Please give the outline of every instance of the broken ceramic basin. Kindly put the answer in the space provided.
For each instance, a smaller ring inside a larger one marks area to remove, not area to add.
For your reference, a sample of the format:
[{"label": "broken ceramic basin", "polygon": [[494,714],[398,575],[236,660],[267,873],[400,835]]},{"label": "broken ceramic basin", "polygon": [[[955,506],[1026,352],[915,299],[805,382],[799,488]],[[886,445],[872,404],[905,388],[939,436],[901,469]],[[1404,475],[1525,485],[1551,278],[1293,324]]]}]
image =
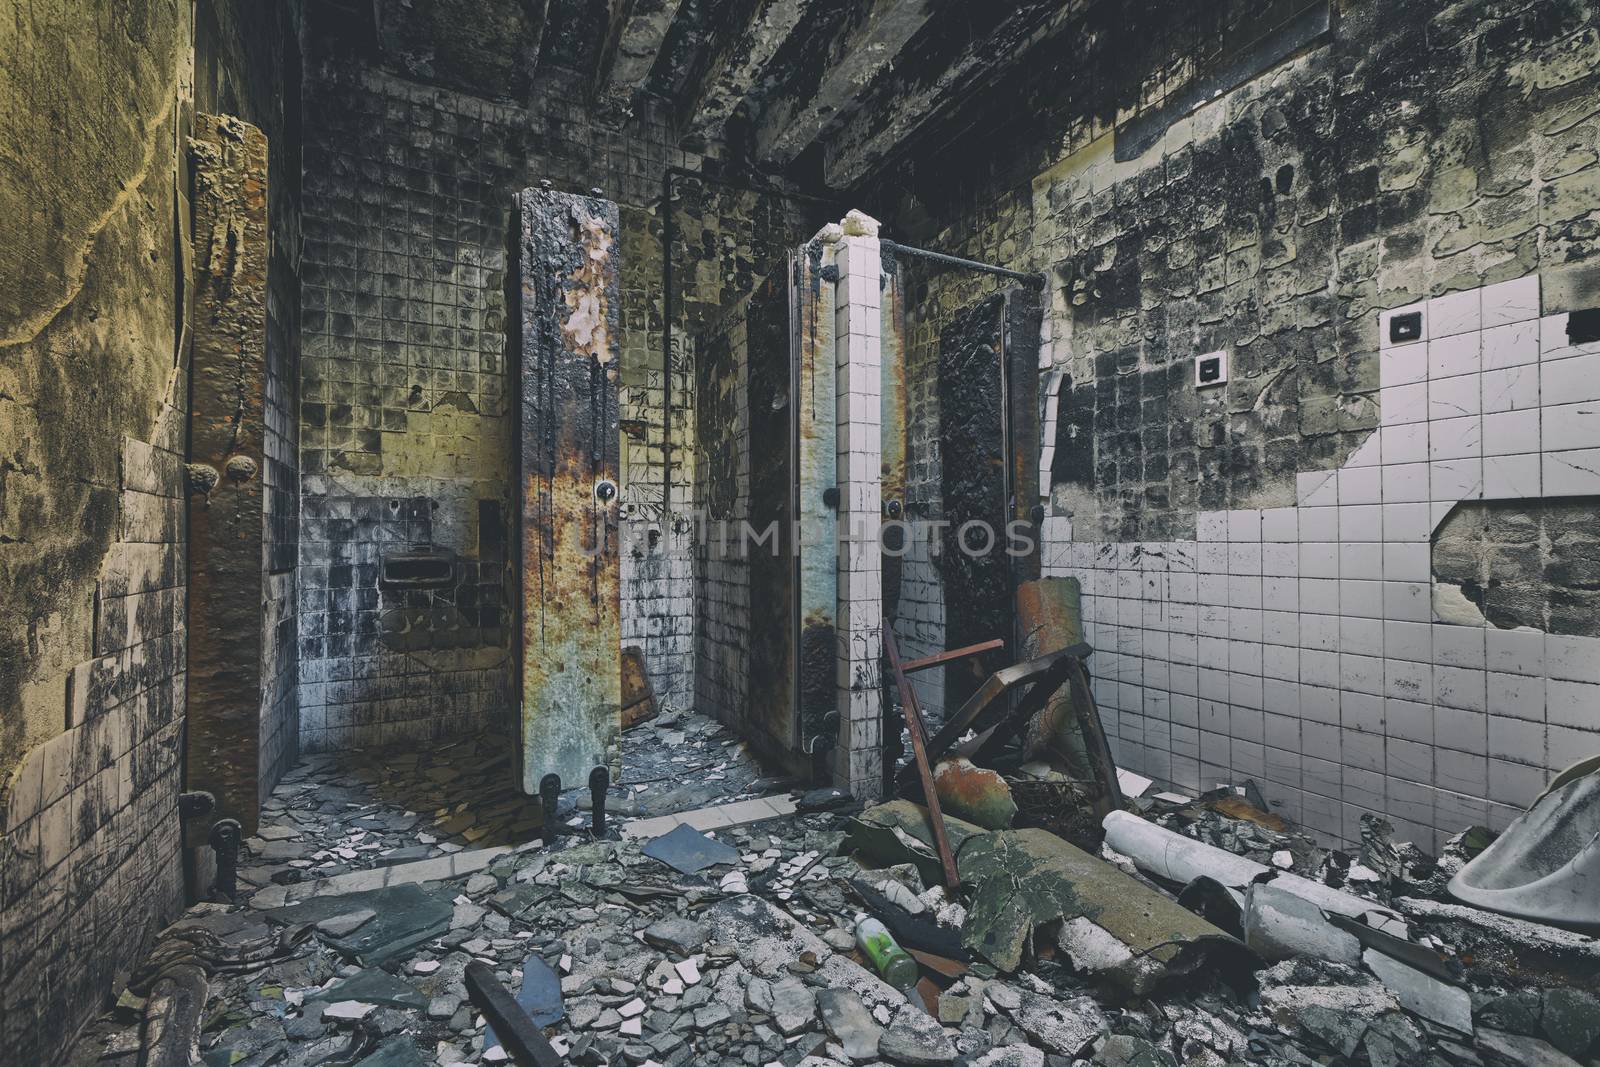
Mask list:
[{"label": "broken ceramic basin", "polygon": [[1460,871],[1448,884],[1449,894],[1466,903],[1516,917],[1587,932],[1600,931],[1600,757],[1592,757],[1559,774],[1548,789],[1492,843]]}]

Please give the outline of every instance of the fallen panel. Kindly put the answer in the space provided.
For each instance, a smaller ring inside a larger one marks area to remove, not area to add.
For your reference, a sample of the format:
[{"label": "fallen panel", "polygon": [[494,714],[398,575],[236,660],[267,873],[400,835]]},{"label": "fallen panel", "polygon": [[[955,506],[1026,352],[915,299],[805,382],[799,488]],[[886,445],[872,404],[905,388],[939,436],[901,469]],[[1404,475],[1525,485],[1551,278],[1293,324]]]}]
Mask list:
[{"label": "fallen panel", "polygon": [[1549,788],[1492,843],[1450,880],[1448,893],[1469,904],[1521,918],[1584,931],[1600,931],[1600,770],[1591,759],[1558,776]]},{"label": "fallen panel", "polygon": [[1366,949],[1361,960],[1395,995],[1404,1008],[1433,1022],[1467,1034],[1473,1033],[1471,997],[1465,989],[1448,984],[1373,949]]},{"label": "fallen panel", "polygon": [[326,939],[329,945],[346,957],[370,966],[377,965],[447,931],[454,909],[448,896],[429,892],[415,885],[402,885],[373,891],[337,896],[315,897],[296,904],[265,910],[264,917],[283,924],[314,923],[361,908],[370,908],[377,914],[346,937]]},{"label": "fallen panel", "polygon": [[691,875],[716,864],[733,863],[738,859],[737,849],[713,839],[681,822],[671,831],[648,842],[642,849],[643,854],[667,864],[682,873]]},{"label": "fallen panel", "polygon": [[620,576],[617,538],[619,457],[618,368],[620,351],[619,214],[614,202],[545,190],[526,190],[519,194],[520,470],[522,547],[522,663],[521,776],[524,793],[537,794],[542,777],[554,772],[568,788],[584,782],[593,767],[609,766],[614,778],[620,777]]},{"label": "fallen panel", "polygon": [[[896,800],[866,810],[850,822],[846,830],[845,848],[880,866],[909,862],[916,865],[925,884],[938,884],[943,875],[926,809],[908,800]],[[982,828],[958,818],[946,816],[944,820],[945,831],[952,851],[959,855],[966,840],[984,833]]]}]

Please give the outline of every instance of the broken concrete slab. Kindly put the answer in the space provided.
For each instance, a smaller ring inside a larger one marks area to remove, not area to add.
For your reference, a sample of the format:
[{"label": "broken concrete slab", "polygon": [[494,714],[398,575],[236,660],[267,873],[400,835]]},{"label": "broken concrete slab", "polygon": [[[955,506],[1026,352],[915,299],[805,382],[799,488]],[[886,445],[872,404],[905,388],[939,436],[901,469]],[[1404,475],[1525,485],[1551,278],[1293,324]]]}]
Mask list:
[{"label": "broken concrete slab", "polygon": [[1019,1008],[1012,1013],[1014,1021],[1026,1034],[1052,1054],[1072,1058],[1078,1057],[1087,1046],[1110,1028],[1108,1019],[1092,997],[1082,996],[1062,1000],[1023,990]]},{"label": "broken concrete slab", "polygon": [[1373,949],[1366,949],[1361,960],[1394,994],[1404,1008],[1430,1021],[1468,1035],[1473,1032],[1471,997],[1464,988],[1448,984]]},{"label": "broken concrete slab", "polygon": [[409,983],[375,967],[368,967],[349,977],[339,980],[306,1001],[339,1002],[359,1002],[363,1004],[418,1009],[426,1006],[427,998]]},{"label": "broken concrete slab", "polygon": [[641,934],[647,943],[682,956],[689,956],[703,949],[709,937],[709,931],[705,925],[680,916],[670,916],[649,925]]},{"label": "broken concrete slab", "polygon": [[1269,883],[1249,885],[1243,916],[1243,926],[1246,945],[1265,959],[1275,961],[1305,955],[1353,966],[1360,962],[1362,947],[1356,937],[1330,924],[1321,908],[1305,898]]},{"label": "broken concrete slab", "polygon": [[359,908],[344,914],[331,916],[316,923],[316,928],[319,932],[335,938],[346,936],[377,915],[371,908]]},{"label": "broken concrete slab", "polygon": [[911,1067],[941,1067],[955,1062],[956,1052],[954,1045],[939,1023],[914,1004],[907,1002],[898,1008],[880,1038],[878,1052],[884,1059]]},{"label": "broken concrete slab", "polygon": [[[845,849],[860,856],[873,866],[889,866],[906,862],[915,863],[925,884],[940,884],[943,873],[933,842],[933,835],[926,809],[910,801],[901,799],[868,808],[848,823],[844,845]],[[985,832],[983,828],[959,818],[945,815],[944,826],[951,850],[958,855],[967,839]]]},{"label": "broken concrete slab", "polygon": [[[1065,926],[1066,947],[1092,977],[1133,992],[1147,992],[1166,979],[1204,965],[1233,970],[1247,969],[1253,961],[1244,946],[1231,936],[1112,866],[1046,831],[1034,828],[985,834],[967,841],[958,855],[962,877],[974,887],[964,942],[1004,971],[1014,971],[1021,965],[1024,946],[1036,926],[1060,920],[1083,919],[1087,922]],[[1113,941],[1123,946],[1120,953],[1110,946]]]},{"label": "broken concrete slab", "polygon": [[850,989],[829,989],[819,990],[816,996],[817,1004],[824,1026],[853,1061],[871,1060],[878,1056],[883,1029],[871,1015],[858,995]]},{"label": "broken concrete slab", "polygon": [[369,892],[313,898],[303,902],[266,910],[265,917],[281,924],[315,923],[363,909],[374,911],[374,916],[345,937],[328,937],[328,943],[346,957],[370,965],[377,965],[448,931],[454,906],[444,891],[429,891],[411,883]]},{"label": "broken concrete slab", "polygon": [[1480,1026],[1476,1034],[1478,1045],[1520,1067],[1581,1067],[1581,1063],[1539,1038]]}]

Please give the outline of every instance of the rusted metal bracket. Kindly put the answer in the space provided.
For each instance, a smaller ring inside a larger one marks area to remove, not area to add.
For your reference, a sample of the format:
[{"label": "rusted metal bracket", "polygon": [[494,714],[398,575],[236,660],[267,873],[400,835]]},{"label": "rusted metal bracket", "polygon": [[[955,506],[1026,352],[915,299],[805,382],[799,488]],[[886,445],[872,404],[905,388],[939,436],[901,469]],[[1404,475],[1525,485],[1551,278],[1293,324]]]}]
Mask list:
[{"label": "rusted metal bracket", "polygon": [[947,651],[909,661],[902,665],[902,673],[909,674],[981,654],[990,651],[1004,649],[1005,643],[1004,639],[997,638],[992,640]]},{"label": "rusted metal bracket", "polygon": [[914,760],[920,778],[932,830],[947,888],[953,890],[959,888],[960,880],[955,860],[946,835],[943,818],[933,780],[923,719],[919,703],[902,667],[892,627],[883,628],[884,649],[897,685],[902,708],[913,747]]},{"label": "rusted metal bracket", "polygon": [[564,1061],[532,1020],[500,982],[488,966],[477,960],[466,965],[464,977],[471,1001],[482,1013],[503,1046],[520,1067],[559,1067]]},{"label": "rusted metal bracket", "polygon": [[610,782],[609,770],[602,765],[592,770],[589,777],[592,805],[592,831],[595,837],[603,837],[605,833],[607,792]]}]

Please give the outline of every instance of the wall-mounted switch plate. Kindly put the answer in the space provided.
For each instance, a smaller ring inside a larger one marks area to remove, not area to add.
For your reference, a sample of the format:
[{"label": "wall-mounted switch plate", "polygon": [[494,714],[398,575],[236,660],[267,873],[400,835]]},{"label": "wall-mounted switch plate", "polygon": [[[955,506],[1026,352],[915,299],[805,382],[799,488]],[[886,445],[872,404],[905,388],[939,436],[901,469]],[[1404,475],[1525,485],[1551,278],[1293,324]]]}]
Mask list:
[{"label": "wall-mounted switch plate", "polygon": [[1228,354],[1226,349],[1197,356],[1194,363],[1196,389],[1223,384],[1228,380]]},{"label": "wall-mounted switch plate", "polygon": [[1420,339],[1422,331],[1422,312],[1416,311],[1392,316],[1389,320],[1389,342],[1393,344],[1412,342]]}]

